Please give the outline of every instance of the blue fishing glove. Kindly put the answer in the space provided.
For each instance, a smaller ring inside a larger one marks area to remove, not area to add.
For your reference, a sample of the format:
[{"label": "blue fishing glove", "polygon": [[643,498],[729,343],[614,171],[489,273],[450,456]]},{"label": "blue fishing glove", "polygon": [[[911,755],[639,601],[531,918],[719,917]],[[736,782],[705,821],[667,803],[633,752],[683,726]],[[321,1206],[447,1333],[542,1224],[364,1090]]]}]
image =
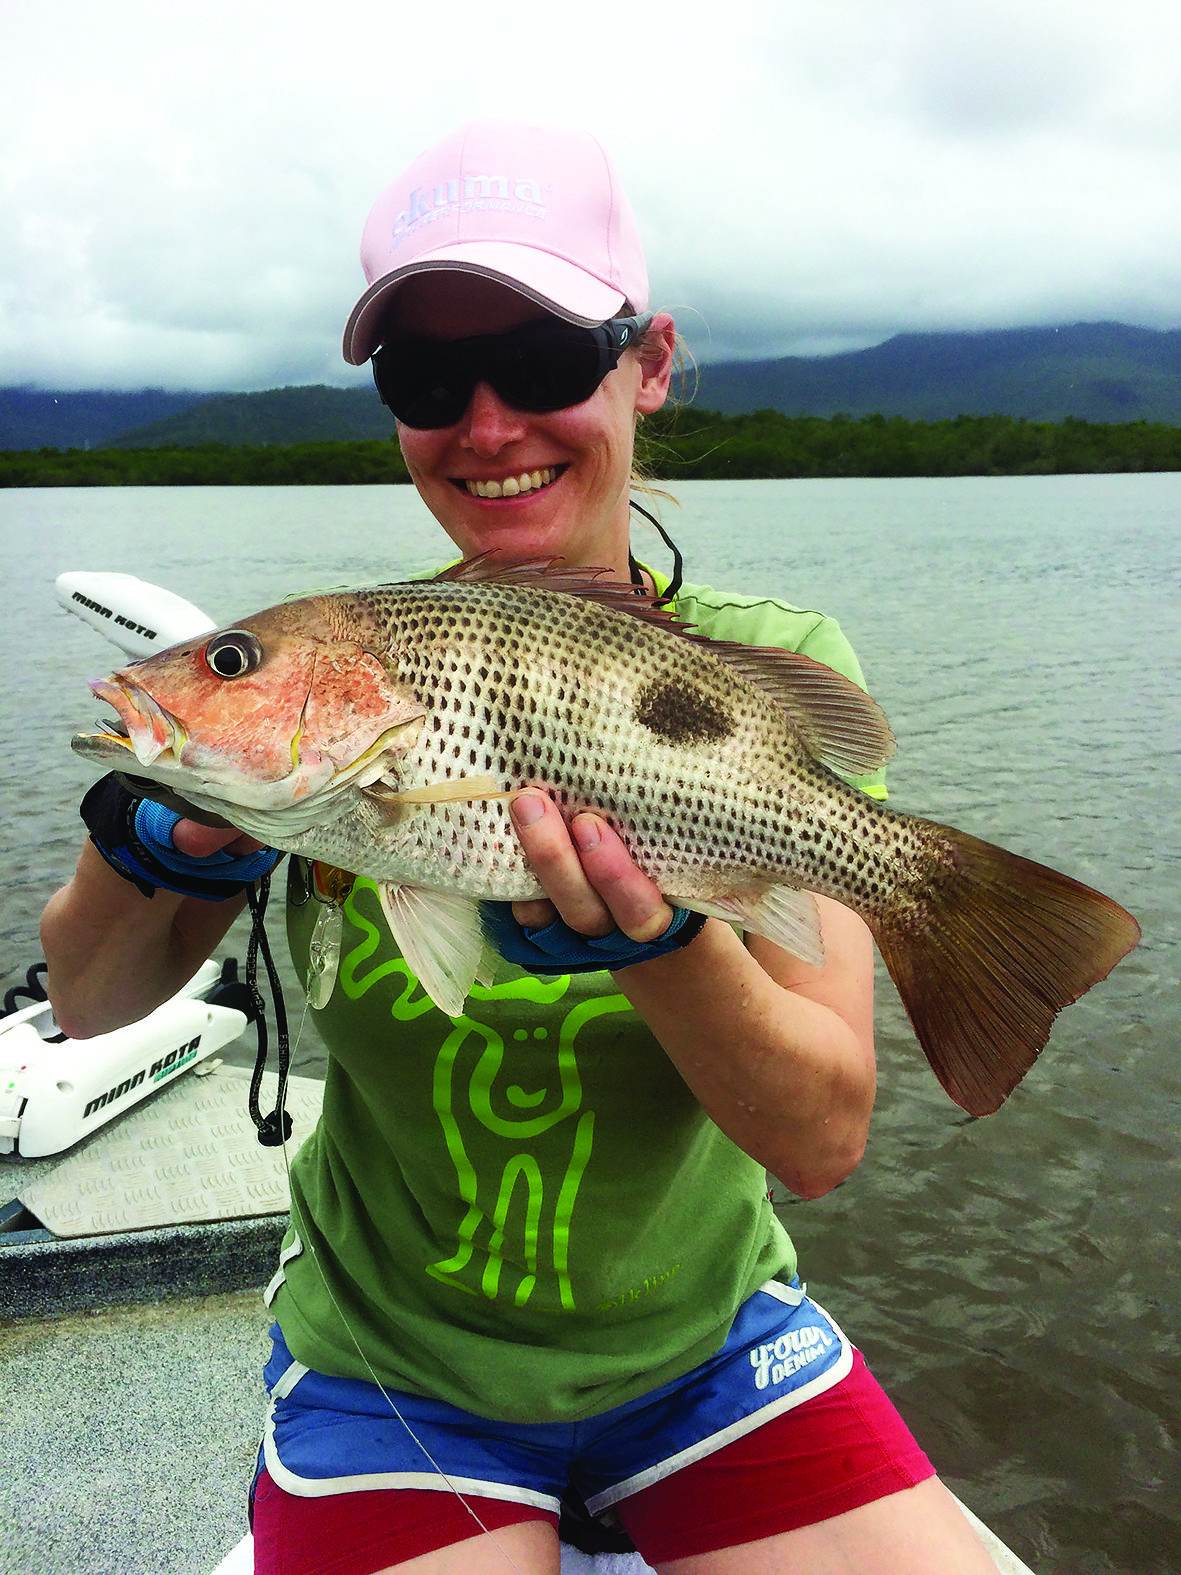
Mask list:
[{"label": "blue fishing glove", "polygon": [[603,937],[589,937],[573,930],[559,919],[540,929],[519,924],[513,915],[511,903],[484,902],[480,904],[483,924],[490,941],[503,958],[536,974],[561,974],[620,969],[667,954],[686,945],[698,935],[706,923],[705,916],[689,909],[674,908],[672,922],[663,934],[651,942],[634,941],[618,928]]},{"label": "blue fishing glove", "polygon": [[89,829],[93,843],[108,865],[150,899],[157,887],[209,901],[223,901],[242,892],[275,866],[283,854],[267,847],[245,855],[234,855],[223,849],[203,857],[187,856],[172,845],[172,829],[183,816],[151,799],[136,797],[112,774],[101,779],[84,795],[79,814]]}]

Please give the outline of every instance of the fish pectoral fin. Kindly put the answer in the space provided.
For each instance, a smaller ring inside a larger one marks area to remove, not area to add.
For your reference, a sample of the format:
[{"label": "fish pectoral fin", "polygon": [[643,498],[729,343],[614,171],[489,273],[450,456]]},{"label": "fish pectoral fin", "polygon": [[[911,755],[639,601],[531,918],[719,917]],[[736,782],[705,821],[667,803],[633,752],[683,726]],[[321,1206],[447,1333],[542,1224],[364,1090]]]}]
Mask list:
[{"label": "fish pectoral fin", "polygon": [[383,778],[363,789],[365,795],[383,804],[420,804],[465,802],[498,798],[510,798],[516,796],[517,789],[502,790],[496,779],[489,776],[475,777],[456,777],[405,790],[398,789]]},{"label": "fish pectoral fin", "polygon": [[384,882],[377,885],[381,906],[397,946],[435,1005],[450,1017],[460,1016],[474,981],[487,982],[486,942],[476,901],[455,894],[427,891],[413,886]]},{"label": "fish pectoral fin", "polygon": [[[682,901],[681,905],[740,926],[747,931],[761,935],[810,966],[822,967],[825,959],[818,908],[811,893],[797,888],[778,885],[751,895],[734,895],[707,903],[696,899]],[[676,897],[668,897],[669,902],[679,902]]]}]

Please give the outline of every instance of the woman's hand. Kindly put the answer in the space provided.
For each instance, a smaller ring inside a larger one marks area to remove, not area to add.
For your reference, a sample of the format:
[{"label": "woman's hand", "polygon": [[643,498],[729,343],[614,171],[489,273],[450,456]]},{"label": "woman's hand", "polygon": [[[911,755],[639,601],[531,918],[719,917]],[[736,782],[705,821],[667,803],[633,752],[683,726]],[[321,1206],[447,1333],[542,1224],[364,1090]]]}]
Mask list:
[{"label": "woman's hand", "polygon": [[510,809],[527,858],[548,897],[512,904],[517,923],[541,929],[558,917],[574,931],[598,938],[617,928],[634,940],[645,943],[663,935],[673,918],[673,911],[653,881],[637,868],[621,838],[602,818],[589,812],[576,815],[568,828],[553,800],[539,790],[518,794]]},{"label": "woman's hand", "polygon": [[[175,993],[219,944],[246,901],[243,893],[212,901],[127,876],[88,839],[71,880],[49,900],[42,919],[41,938],[49,968],[48,989],[59,1026],[72,1038],[87,1038],[137,1020]],[[263,844],[231,827],[214,828],[183,818],[169,828],[171,845],[178,853],[201,860],[226,848],[237,858],[257,853]],[[109,806],[107,831],[120,832],[119,805]]]}]

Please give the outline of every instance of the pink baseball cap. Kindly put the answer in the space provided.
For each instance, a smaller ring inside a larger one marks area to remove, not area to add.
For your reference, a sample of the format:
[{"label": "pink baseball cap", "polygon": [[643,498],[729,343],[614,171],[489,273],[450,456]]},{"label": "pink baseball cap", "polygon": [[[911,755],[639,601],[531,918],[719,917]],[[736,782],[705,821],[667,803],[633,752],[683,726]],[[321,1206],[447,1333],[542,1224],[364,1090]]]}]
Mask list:
[{"label": "pink baseball cap", "polygon": [[360,257],[369,286],[352,311],[344,333],[344,359],[361,366],[381,343],[383,318],[393,294],[408,277],[435,269],[470,272],[502,282],[561,318],[594,327],[616,315],[644,312],[648,304],[648,279],[635,218],[607,153],[589,132],[486,118],[466,125],[423,154],[381,194],[370,213],[363,232]]}]

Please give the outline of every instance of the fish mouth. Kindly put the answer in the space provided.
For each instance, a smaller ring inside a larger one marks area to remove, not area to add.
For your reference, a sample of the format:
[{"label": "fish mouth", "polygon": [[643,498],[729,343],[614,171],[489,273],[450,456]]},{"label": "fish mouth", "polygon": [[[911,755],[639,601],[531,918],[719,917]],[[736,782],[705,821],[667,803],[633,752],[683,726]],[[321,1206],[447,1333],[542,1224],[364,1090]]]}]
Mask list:
[{"label": "fish mouth", "polygon": [[182,751],[190,737],[184,725],[132,679],[124,677],[121,681],[97,680],[90,683],[91,692],[116,710],[117,718],[105,724],[98,734],[82,736],[90,752],[109,755],[123,749],[134,755],[140,765],[147,768],[157,763],[180,765]]}]

